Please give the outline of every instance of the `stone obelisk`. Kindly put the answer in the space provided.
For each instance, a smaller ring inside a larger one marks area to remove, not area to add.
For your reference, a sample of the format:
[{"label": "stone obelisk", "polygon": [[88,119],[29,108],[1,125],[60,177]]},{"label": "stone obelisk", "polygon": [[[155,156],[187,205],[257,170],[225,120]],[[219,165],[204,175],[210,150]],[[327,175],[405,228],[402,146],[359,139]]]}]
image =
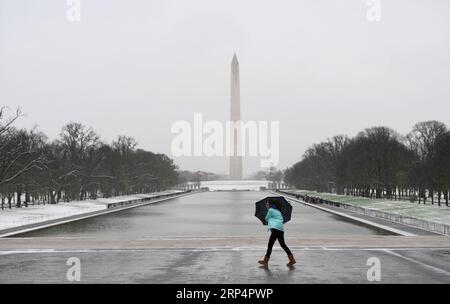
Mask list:
[{"label": "stone obelisk", "polygon": [[241,121],[240,104],[240,91],[239,68],[239,64],[235,53],[231,63],[231,101],[230,116],[230,120],[236,127],[232,128],[233,133],[230,138],[231,142],[230,145],[232,153],[230,157],[230,179],[235,180],[241,180],[243,175],[242,170],[242,153],[238,152],[241,148],[241,131],[240,124],[234,124],[235,123]]}]

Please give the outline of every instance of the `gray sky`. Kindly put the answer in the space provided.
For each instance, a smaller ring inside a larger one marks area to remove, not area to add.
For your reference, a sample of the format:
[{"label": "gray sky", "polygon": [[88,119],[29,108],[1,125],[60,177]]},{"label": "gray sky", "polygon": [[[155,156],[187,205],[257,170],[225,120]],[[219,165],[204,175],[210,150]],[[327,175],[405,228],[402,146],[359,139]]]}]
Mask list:
[{"label": "gray sky", "polygon": [[[26,116],[17,125],[29,128],[35,124],[52,139],[58,135],[62,125],[71,121],[79,121],[94,128],[105,140],[113,140],[119,133],[133,136],[142,148],[171,155],[170,145],[174,135],[170,133],[171,124],[177,120],[193,121],[193,112],[202,112],[205,120],[226,121],[229,117],[230,60],[235,51],[239,59],[241,77],[241,111],[243,120],[280,120],[280,170],[299,160],[307,147],[337,134],[353,135],[366,127],[386,125],[406,134],[417,121],[433,119],[449,124],[450,102],[450,0],[381,0],[381,22],[368,22],[366,0],[253,1],[93,0],[81,0],[81,22],[69,23],[66,17],[67,6],[64,0],[0,0],[0,104],[12,107],[21,106]],[[228,160],[224,158],[181,157],[174,160],[182,169],[224,172],[228,171]],[[259,158],[245,158],[244,170],[248,173],[259,169]]]}]

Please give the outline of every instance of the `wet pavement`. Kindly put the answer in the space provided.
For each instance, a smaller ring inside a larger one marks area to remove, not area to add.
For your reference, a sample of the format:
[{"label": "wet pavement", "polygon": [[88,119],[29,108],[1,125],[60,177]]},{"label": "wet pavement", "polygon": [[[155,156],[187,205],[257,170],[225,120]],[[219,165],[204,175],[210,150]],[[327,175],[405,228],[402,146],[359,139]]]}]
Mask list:
[{"label": "wet pavement", "polygon": [[[297,248],[293,250],[297,260],[296,268],[289,268],[285,265],[287,261],[284,253],[279,249],[274,249],[268,269],[259,267],[256,261],[264,254],[264,250],[210,250],[206,249],[190,250],[132,250],[120,251],[108,250],[104,251],[46,252],[4,254],[0,256],[0,283],[72,283],[65,278],[69,267],[66,263],[69,258],[76,257],[80,260],[80,283],[228,283],[339,283],[450,283],[450,251],[441,249],[404,250],[324,248]],[[366,263],[371,256],[380,259],[380,282],[369,282],[366,275],[370,267]]]},{"label": "wet pavement", "polygon": [[287,257],[276,243],[268,268],[260,268],[256,262],[264,255],[268,232],[254,216],[254,202],[266,196],[264,192],[205,192],[137,208],[70,223],[25,234],[20,237],[0,239],[0,283],[74,283],[67,280],[66,275],[70,267],[66,262],[72,257],[80,259],[81,283],[346,283],[379,283],[368,281],[368,258],[378,258],[380,262],[381,283],[450,283],[450,245],[448,236],[428,236],[406,237],[390,235],[384,232],[299,203],[294,203],[292,221],[285,225],[287,242],[297,259],[296,268],[286,268]]}]

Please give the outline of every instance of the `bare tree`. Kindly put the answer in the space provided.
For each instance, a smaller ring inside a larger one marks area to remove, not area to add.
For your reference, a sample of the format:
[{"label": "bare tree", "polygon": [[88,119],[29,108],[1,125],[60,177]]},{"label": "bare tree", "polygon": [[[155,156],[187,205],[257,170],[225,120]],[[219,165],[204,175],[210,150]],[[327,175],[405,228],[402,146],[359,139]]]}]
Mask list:
[{"label": "bare tree", "polygon": [[425,193],[429,194],[433,202],[436,191],[439,205],[442,194],[448,203],[449,179],[450,141],[446,126],[442,123],[434,121],[420,122],[414,126],[412,132],[405,137],[400,136],[396,131],[386,127],[377,127],[369,128],[359,133],[356,137],[349,139],[344,136],[339,136],[325,142],[314,145],[305,152],[302,160],[285,170],[284,179],[289,185],[299,188],[320,191],[334,191],[351,195],[369,197],[394,199],[413,198],[418,195],[425,200]]},{"label": "bare tree", "polygon": [[406,137],[406,141],[410,148],[418,157],[419,161],[415,164],[416,182],[418,186],[419,202],[421,197],[426,204],[426,191],[429,190],[429,195],[434,205],[435,177],[436,171],[434,166],[430,165],[436,150],[436,142],[437,138],[446,132],[447,128],[443,123],[436,121],[423,121],[425,122],[420,122],[414,125],[412,130]]},{"label": "bare tree", "polygon": [[178,180],[177,167],[170,158],[163,154],[157,154],[147,151],[136,149],[137,143],[133,138],[125,136],[119,136],[117,140],[110,145],[103,143],[94,131],[80,123],[69,123],[62,128],[59,139],[49,143],[45,135],[34,129],[29,131],[16,129],[13,125],[21,113],[18,109],[13,117],[5,118],[5,108],[0,108],[0,186],[1,206],[3,210],[6,202],[11,209],[15,200],[16,207],[28,206],[31,202],[40,201],[55,204],[61,201],[82,200],[88,198],[95,199],[98,194],[106,196],[148,192],[164,189],[176,184]]}]

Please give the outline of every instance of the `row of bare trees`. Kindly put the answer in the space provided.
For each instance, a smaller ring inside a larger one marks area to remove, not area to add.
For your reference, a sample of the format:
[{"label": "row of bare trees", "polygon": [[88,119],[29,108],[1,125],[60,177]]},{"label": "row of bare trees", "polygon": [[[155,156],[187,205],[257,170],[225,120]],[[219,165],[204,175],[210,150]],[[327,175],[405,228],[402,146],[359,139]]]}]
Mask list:
[{"label": "row of bare trees", "polygon": [[172,159],[163,154],[157,154],[136,148],[137,144],[133,138],[125,136],[119,136],[111,145],[102,141],[96,132],[80,123],[69,123],[62,128],[59,138],[50,142],[42,132],[15,128],[14,123],[20,116],[20,110],[7,118],[4,107],[0,111],[0,186],[1,208],[21,207],[41,202],[54,204],[63,201],[94,199],[99,195],[106,197],[139,193],[144,193],[163,190],[176,184],[178,179],[177,168]]},{"label": "row of bare trees", "polygon": [[450,133],[445,124],[437,121],[424,121],[414,125],[411,131],[406,136],[402,136],[390,128],[384,127],[373,127],[360,132],[354,139],[343,135],[338,135],[325,142],[314,145],[306,151],[302,160],[295,164],[284,172],[285,182],[294,187],[322,192],[335,192],[342,194],[375,198],[406,199],[426,203],[429,199],[433,205],[436,201],[440,206],[442,200],[449,207],[450,173]]}]

